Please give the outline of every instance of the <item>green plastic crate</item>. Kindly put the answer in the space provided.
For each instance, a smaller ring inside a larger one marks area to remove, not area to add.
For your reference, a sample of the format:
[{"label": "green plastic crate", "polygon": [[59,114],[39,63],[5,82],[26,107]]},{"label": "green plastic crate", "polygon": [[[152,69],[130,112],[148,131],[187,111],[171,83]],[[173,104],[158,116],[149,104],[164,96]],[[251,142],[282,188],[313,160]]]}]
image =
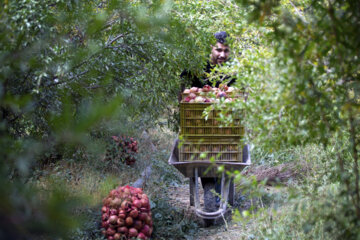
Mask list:
[{"label": "green plastic crate", "polygon": [[207,138],[203,139],[187,139],[182,142],[179,146],[179,162],[202,161],[209,161],[212,159],[218,162],[242,162],[242,153],[243,145],[239,138],[223,138],[225,139],[217,138]]},{"label": "green plastic crate", "polygon": [[[244,135],[244,128],[241,124],[241,113],[236,113],[232,124],[228,126],[220,126],[219,118],[220,110],[212,110],[209,115],[207,120],[203,116],[204,109],[212,105],[212,103],[180,103],[180,134],[187,137],[240,137]],[[233,114],[231,111],[229,114]]]}]

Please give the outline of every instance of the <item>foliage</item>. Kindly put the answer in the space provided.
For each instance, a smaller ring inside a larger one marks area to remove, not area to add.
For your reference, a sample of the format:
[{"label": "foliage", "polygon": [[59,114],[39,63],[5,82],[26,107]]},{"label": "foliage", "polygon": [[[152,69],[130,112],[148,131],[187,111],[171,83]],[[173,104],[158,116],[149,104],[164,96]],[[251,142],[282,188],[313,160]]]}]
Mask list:
[{"label": "foliage", "polygon": [[[341,185],[341,190],[337,192],[340,200],[338,206],[344,213],[347,208],[340,207],[351,205],[352,213],[348,215],[348,226],[349,232],[344,232],[339,224],[323,230],[338,233],[341,238],[356,238],[357,234],[356,227],[359,223],[360,217],[360,204],[358,152],[359,138],[358,123],[360,119],[359,104],[359,90],[356,86],[359,82],[359,23],[359,3],[352,1],[330,1],[321,3],[314,1],[299,1],[295,4],[290,1],[283,1],[281,5],[269,1],[267,6],[254,4],[251,16],[263,16],[258,23],[262,25],[267,25],[271,30],[265,37],[274,47],[274,54],[271,60],[274,64],[268,65],[278,75],[270,81],[275,88],[271,88],[272,94],[266,90],[258,93],[266,93],[262,97],[255,92],[255,100],[249,103],[247,108],[250,113],[249,125],[261,134],[267,133],[267,140],[271,140],[272,147],[301,144],[312,142],[326,145],[333,144],[330,140],[334,138],[344,143],[333,145],[336,149],[337,167],[332,172],[334,182]],[[328,215],[337,222],[344,222],[343,215],[333,212]],[[251,112],[259,119],[258,112],[267,113],[254,124]],[[322,216],[326,226],[329,219]]]},{"label": "foliage", "polygon": [[200,225],[194,221],[186,216],[184,212],[172,206],[168,203],[168,199],[164,198],[159,198],[154,202],[155,206],[152,210],[153,214],[154,224],[155,226],[153,236],[156,239],[191,239],[196,233]]},{"label": "foliage", "polygon": [[[67,159],[77,157],[77,153],[82,151],[81,156],[85,156],[93,136],[105,136],[95,132],[102,126],[109,126],[109,120],[116,118],[128,127],[145,127],[153,125],[169,103],[176,100],[177,84],[176,76],[195,54],[191,37],[182,35],[182,25],[169,17],[169,3],[158,1],[147,2],[141,1],[70,1],[64,0],[48,1],[21,0],[23,1],[1,1],[0,20],[0,131],[2,147],[0,151],[1,189],[4,193],[0,215],[10,218],[18,214],[14,199],[26,200],[24,192],[28,192],[29,184],[24,184],[35,169],[63,158]],[[66,236],[68,228],[73,226],[67,218],[43,218],[50,225],[39,225],[37,230],[27,228],[26,222],[30,222],[35,214],[54,216],[67,213],[61,209],[62,204],[71,207],[71,199],[58,198],[57,203],[46,209],[49,198],[45,198],[36,210],[24,218],[24,222],[10,222],[10,229],[16,229],[21,226],[22,231],[6,231],[13,239],[33,234],[54,234],[58,236]],[[64,223],[64,232],[47,226]],[[181,45],[186,45],[186,51],[179,49]],[[29,194],[36,198],[36,190]]]},{"label": "foliage", "polygon": [[[356,215],[350,213],[355,211],[354,207],[347,205],[347,196],[341,195],[341,183],[334,182],[333,175],[336,168],[336,157],[337,149],[331,146],[325,148],[318,148],[316,144],[311,145],[300,146],[288,151],[284,154],[283,152],[274,152],[275,157],[279,155],[287,155],[295,162],[308,161],[309,166],[313,170],[306,173],[306,177],[289,184],[287,188],[279,186],[262,188],[257,185],[257,189],[250,186],[247,187],[249,196],[256,196],[260,204],[246,208],[242,208],[235,216],[236,221],[242,225],[244,230],[243,232],[239,231],[240,236],[244,238],[257,239],[344,239],[357,239],[359,232],[359,228],[354,225],[354,221],[348,221]],[[246,183],[246,179],[242,179],[239,175],[240,180]]]},{"label": "foliage", "polygon": [[[211,77],[215,78],[222,74],[237,76],[237,85],[251,94],[246,102],[235,102],[222,111],[228,111],[232,108],[245,110],[246,116],[244,123],[248,130],[246,139],[269,155],[294,146],[303,146],[308,143],[317,143],[321,149],[329,145],[336,149],[332,159],[336,158],[336,162],[329,161],[332,182],[341,186],[335,195],[339,198],[339,211],[330,211],[327,217],[319,213],[315,216],[324,221],[324,227],[332,219],[336,222],[348,222],[346,228],[349,232],[343,232],[344,225],[336,224],[330,228],[325,227],[323,231],[329,231],[341,238],[356,237],[360,216],[359,141],[359,124],[360,118],[359,103],[359,47],[360,43],[359,20],[359,2],[350,0],[346,1],[329,0],[323,1],[300,0],[296,1],[266,1],[239,0],[235,1],[187,1],[178,4],[187,12],[178,15],[187,23],[188,28],[212,32],[224,30],[235,36],[230,45],[233,52],[232,60],[223,66],[217,68]],[[353,211],[349,212],[346,206],[350,206]],[[208,45],[210,41],[201,40]],[[346,211],[348,215],[338,214]],[[217,11],[221,6],[222,12]]]},{"label": "foliage", "polygon": [[[27,183],[29,177],[35,178],[39,167],[63,159],[70,162],[70,158],[85,159],[94,138],[105,138],[122,130],[147,128],[156,124],[165,111],[176,111],[170,105],[175,102],[180,84],[177,77],[184,68],[196,73],[201,71],[214,41],[213,32],[227,31],[231,37],[232,58],[223,66],[219,66],[208,77],[217,80],[224,74],[237,77],[237,86],[250,93],[248,101],[231,103],[230,108],[246,110],[247,141],[251,141],[256,147],[257,156],[264,156],[264,162],[270,161],[274,164],[290,160],[286,152],[297,146],[313,143],[324,149],[332,148],[331,159],[323,166],[330,172],[322,183],[311,182],[315,190],[307,195],[316,204],[307,208],[316,213],[309,222],[315,229],[339,238],[355,238],[360,219],[359,134],[360,119],[359,96],[360,7],[358,1],[271,0],[175,1],[140,1],[112,0],[108,1],[23,0],[19,1],[0,1],[0,145],[0,183],[2,192],[0,213],[10,225],[6,229],[18,229],[22,231],[6,231],[4,236],[13,238],[45,234],[66,237],[68,229],[76,225],[64,215],[73,205],[71,200],[62,198],[64,189],[50,189],[44,196]],[[25,207],[31,209],[21,221],[10,221]],[[317,198],[320,189],[335,188],[324,200]],[[42,217],[38,229],[28,225],[37,215]],[[54,223],[63,225],[63,231],[53,227]],[[168,170],[164,170],[164,178],[171,178]],[[314,208],[327,209],[325,215]],[[279,151],[286,149],[282,158]]]}]

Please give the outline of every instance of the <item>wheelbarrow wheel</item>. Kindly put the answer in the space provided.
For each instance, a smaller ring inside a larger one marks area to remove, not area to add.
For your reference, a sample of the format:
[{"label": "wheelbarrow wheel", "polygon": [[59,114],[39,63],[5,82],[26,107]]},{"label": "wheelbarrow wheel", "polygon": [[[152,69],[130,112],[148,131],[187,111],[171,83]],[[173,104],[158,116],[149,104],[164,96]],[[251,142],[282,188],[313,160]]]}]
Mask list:
[{"label": "wheelbarrow wheel", "polygon": [[[215,188],[215,182],[213,181],[203,181],[202,186],[203,184],[204,194],[204,208],[206,212],[213,212],[217,210],[216,207],[216,195],[214,194]],[[215,220],[213,219],[204,219],[205,228],[206,227],[213,225]]]}]

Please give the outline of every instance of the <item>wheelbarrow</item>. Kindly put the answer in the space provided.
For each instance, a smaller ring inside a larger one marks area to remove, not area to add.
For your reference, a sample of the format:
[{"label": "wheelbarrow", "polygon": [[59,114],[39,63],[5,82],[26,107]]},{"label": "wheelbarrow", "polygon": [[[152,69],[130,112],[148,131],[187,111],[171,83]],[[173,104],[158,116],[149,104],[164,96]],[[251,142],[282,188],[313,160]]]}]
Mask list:
[{"label": "wheelbarrow", "polygon": [[[186,177],[190,177],[190,205],[195,207],[195,214],[206,221],[205,222],[211,223],[216,219],[222,216],[224,216],[227,209],[227,204],[234,205],[235,189],[233,180],[224,173],[227,171],[233,171],[237,170],[240,171],[251,164],[249,146],[245,145],[243,149],[242,162],[230,162],[192,161],[180,162],[179,159],[178,139],[176,139],[168,162],[176,168]],[[215,197],[213,193],[215,190],[215,181],[206,181],[202,182],[204,193],[204,206],[206,211],[202,210],[200,206],[199,185],[198,178],[219,178],[219,174],[217,170],[221,166],[225,167],[221,175],[221,199],[219,207],[217,209]]]}]

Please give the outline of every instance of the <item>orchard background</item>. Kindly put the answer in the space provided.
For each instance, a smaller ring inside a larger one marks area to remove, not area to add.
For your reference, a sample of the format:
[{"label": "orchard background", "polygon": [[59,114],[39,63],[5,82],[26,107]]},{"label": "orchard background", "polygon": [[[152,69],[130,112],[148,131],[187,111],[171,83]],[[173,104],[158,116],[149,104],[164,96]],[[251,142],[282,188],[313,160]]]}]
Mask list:
[{"label": "orchard background", "polygon": [[[253,165],[268,168],[284,165],[297,167],[299,174],[285,183],[281,182],[269,192],[266,182],[236,173],[237,184],[247,199],[256,199],[249,208],[234,208],[234,218],[224,226],[215,227],[211,233],[218,239],[358,239],[360,235],[360,180],[359,175],[360,127],[360,2],[353,0],[280,0],[206,0],[202,1],[132,0],[85,1],[71,0],[24,0],[14,1],[0,0],[0,191],[0,239],[103,239],[99,228],[101,201],[112,188],[133,183],[147,166],[153,165],[153,175],[144,188],[149,195],[154,213],[154,239],[201,239],[202,227],[169,200],[170,187],[179,186],[185,181],[176,170],[166,164],[178,129],[178,105],[177,98],[181,82],[179,75],[185,69],[200,73],[209,56],[214,32],[227,31],[231,36],[231,60],[210,75],[215,80],[223,73],[237,77],[236,86],[250,92],[247,103],[234,103],[233,107],[247,111],[243,122],[248,130],[245,141],[251,143]],[[112,135],[132,136],[139,139],[139,152],[135,166],[103,161],[107,143]],[[148,132],[155,146],[152,152],[143,135],[144,130]]]}]

